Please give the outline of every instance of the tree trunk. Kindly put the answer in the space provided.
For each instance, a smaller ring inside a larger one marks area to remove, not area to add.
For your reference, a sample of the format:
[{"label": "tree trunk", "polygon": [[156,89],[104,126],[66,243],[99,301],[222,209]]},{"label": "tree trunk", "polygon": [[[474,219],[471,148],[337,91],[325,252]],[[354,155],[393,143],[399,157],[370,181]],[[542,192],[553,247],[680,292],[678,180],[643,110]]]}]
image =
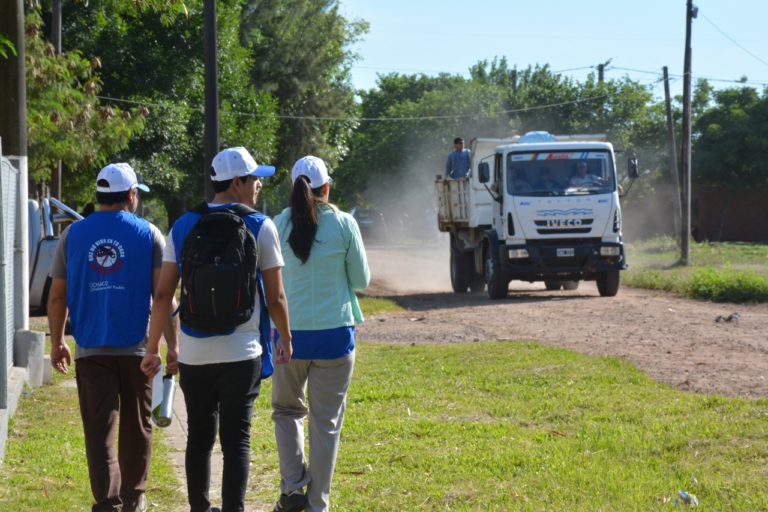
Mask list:
[{"label": "tree trunk", "polygon": [[725,226],[729,210],[731,206],[733,197],[733,193],[731,190],[727,190],[725,194],[724,202],[720,212],[718,226],[716,234],[716,241],[721,242],[723,241],[723,233]]},{"label": "tree trunk", "polygon": [[185,202],[183,198],[177,197],[172,199],[171,199],[166,202],[166,208],[168,219],[168,227],[170,231],[170,229],[178,218],[186,211]]}]

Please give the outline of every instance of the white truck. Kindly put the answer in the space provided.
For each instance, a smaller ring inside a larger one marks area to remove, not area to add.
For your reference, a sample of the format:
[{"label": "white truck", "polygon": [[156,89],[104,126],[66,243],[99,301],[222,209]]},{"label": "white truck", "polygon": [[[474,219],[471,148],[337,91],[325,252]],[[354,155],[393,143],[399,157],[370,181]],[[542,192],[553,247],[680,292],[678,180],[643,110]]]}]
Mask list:
[{"label": "white truck", "polygon": [[[614,296],[618,292],[620,281],[619,272],[627,267],[622,236],[619,191],[613,146],[602,135],[554,135],[544,132],[531,132],[509,139],[474,138],[471,143],[472,161],[469,175],[458,180],[437,176],[438,229],[450,233],[450,275],[454,292],[481,291],[486,285],[490,298],[505,298],[511,280],[534,282],[543,281],[548,290],[576,289],[582,280],[595,280],[600,296]],[[637,160],[632,157],[627,159],[627,173],[630,179],[637,178]]]}]

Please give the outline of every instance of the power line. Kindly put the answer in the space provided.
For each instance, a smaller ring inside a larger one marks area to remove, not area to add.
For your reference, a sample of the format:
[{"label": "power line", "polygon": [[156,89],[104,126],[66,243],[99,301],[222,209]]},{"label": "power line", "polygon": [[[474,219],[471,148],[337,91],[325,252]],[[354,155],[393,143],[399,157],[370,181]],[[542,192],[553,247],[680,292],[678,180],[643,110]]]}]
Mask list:
[{"label": "power line", "polygon": [[717,26],[716,24],[705,15],[701,13],[701,16],[726,38],[739,48],[763,64],[768,66],[768,62],[759,57],[743,46]]},{"label": "power line", "polygon": [[[468,75],[469,71],[463,72],[457,72],[433,70],[424,70],[388,68],[353,66],[353,68],[370,70],[391,71],[403,73],[421,73],[425,74],[432,73],[462,75]],[[762,87],[768,86],[768,81],[745,81],[737,79],[730,79],[701,76],[692,76],[692,79],[723,83],[731,83],[745,85],[761,86]],[[625,71],[635,73],[648,74],[657,76],[661,76],[661,70],[646,70],[612,65],[605,68],[606,72],[610,70]],[[561,74],[575,71],[594,70],[598,66],[590,65],[556,70],[552,70],[551,73],[556,74]],[[684,74],[677,74],[669,73],[670,78],[683,78]]]},{"label": "power line", "polygon": [[[327,121],[386,122],[421,121],[429,120],[458,119],[478,117],[489,118],[504,114],[511,114],[542,110],[575,104],[607,99],[610,95],[605,94],[596,96],[555,103],[501,111],[486,115],[470,114],[437,115],[427,116],[396,117],[360,118],[347,116],[343,117],[329,117],[298,115],[265,115],[243,112],[229,112],[233,115],[255,118],[273,117],[281,119]],[[170,108],[167,104],[145,102],[105,96],[96,96],[100,99],[106,101],[124,103],[155,108]],[[203,112],[202,108],[187,106],[187,109],[199,112]]]},{"label": "power line", "polygon": [[[699,80],[705,80],[715,82],[733,83],[747,85],[767,86],[768,82],[750,81],[746,81],[731,79],[726,79],[709,77],[695,76],[690,77]],[[661,71],[644,70],[615,66],[611,66],[609,69],[639,73],[659,75]],[[669,76],[676,78],[683,78],[685,74],[674,74],[670,73]]]}]

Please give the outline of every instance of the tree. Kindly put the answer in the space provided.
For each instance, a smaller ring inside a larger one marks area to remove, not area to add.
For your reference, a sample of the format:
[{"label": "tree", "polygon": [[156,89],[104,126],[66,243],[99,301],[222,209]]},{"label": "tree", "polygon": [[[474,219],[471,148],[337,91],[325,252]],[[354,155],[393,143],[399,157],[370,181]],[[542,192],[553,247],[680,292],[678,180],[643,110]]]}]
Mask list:
[{"label": "tree", "polygon": [[[151,12],[118,8],[123,3],[112,0],[91,0],[89,4],[70,4],[65,14],[65,41],[73,41],[85,54],[100,58],[103,63],[104,94],[121,102],[135,102],[149,107],[146,130],[134,138],[126,150],[114,157],[130,161],[153,188],[153,196],[163,199],[170,223],[189,206],[202,198],[202,185],[207,177],[203,154],[203,97],[202,0],[195,0],[185,3],[186,15],[176,13],[173,24]],[[278,120],[275,115],[276,103],[269,93],[256,91],[248,82],[252,62],[249,50],[240,44],[239,29],[242,2],[236,0],[218,1],[218,35],[221,145],[225,146],[246,145],[258,161],[270,161],[275,151]]]},{"label": "tree", "polygon": [[768,93],[764,91],[762,97],[755,88],[747,87],[725,89],[711,92],[715,104],[703,112],[694,124],[693,167],[695,184],[702,186],[712,186],[720,188],[725,195],[723,208],[720,213],[719,232],[722,233],[734,196],[734,190],[768,187],[768,164],[764,157],[768,149]]},{"label": "tree", "polygon": [[65,192],[66,196],[76,202],[88,200],[83,190],[91,191],[93,178],[92,169],[106,162],[113,153],[127,147],[131,137],[143,128],[145,111],[141,109],[123,110],[102,104],[98,96],[102,86],[100,77],[96,71],[100,65],[98,59],[86,60],[77,50],[56,55],[52,46],[43,39],[41,29],[42,22],[38,12],[34,10],[26,15],[26,61],[28,112],[29,175],[32,180],[47,181],[54,166],[61,160],[69,171]]},{"label": "tree", "polygon": [[339,0],[248,0],[243,12],[241,34],[245,46],[251,48],[253,59],[251,78],[258,90],[268,92],[278,99],[281,118],[276,164],[289,168],[297,158],[309,154],[316,154],[327,160],[332,166],[346,153],[348,137],[355,124],[347,119],[354,110],[354,92],[351,85],[349,67],[354,57],[348,48],[368,28],[364,21],[347,21],[339,12]]},{"label": "tree", "polygon": [[0,33],[0,57],[7,58],[9,54],[16,55],[16,51],[13,43]]}]

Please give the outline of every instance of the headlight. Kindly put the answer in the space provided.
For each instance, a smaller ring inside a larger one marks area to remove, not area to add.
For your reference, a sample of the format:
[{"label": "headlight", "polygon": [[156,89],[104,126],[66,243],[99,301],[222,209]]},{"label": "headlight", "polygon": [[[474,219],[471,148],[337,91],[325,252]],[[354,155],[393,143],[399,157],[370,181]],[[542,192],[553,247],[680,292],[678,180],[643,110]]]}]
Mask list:
[{"label": "headlight", "polygon": [[600,248],[600,252],[601,256],[620,256],[621,252],[621,248],[618,246],[603,246]]},{"label": "headlight", "polygon": [[510,249],[508,252],[508,257],[511,259],[515,259],[528,258],[529,256],[527,249]]}]

